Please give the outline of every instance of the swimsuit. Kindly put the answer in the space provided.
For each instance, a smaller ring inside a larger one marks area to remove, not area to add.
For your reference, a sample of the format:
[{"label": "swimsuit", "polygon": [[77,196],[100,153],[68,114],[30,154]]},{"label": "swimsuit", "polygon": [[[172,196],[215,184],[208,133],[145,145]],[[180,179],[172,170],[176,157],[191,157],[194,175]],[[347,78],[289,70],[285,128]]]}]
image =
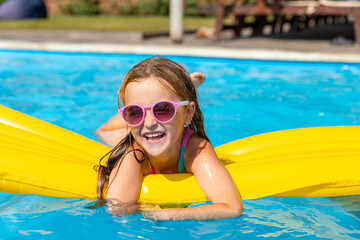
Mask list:
[{"label": "swimsuit", "polygon": [[[178,161],[178,169],[179,173],[187,173],[185,167],[184,154],[188,141],[192,135],[192,133],[195,131],[189,128],[190,127],[185,127],[185,135],[182,141],[181,148],[180,157]],[[155,173],[153,168],[149,161],[149,165],[151,170],[151,174],[153,174]]]}]

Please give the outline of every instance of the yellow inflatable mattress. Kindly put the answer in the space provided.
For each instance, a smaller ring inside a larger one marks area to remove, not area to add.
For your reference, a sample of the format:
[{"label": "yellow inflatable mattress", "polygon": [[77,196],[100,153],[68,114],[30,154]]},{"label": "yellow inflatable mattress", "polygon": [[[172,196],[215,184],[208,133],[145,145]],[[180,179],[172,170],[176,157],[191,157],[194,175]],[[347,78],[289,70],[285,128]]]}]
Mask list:
[{"label": "yellow inflatable mattress", "polygon": [[[325,127],[289,130],[263,134],[235,141],[216,148],[216,152],[229,171],[240,192],[242,199],[254,199],[271,196],[292,197],[326,197],[352,195],[360,195],[360,127],[356,126],[349,127]],[[77,134],[5,107],[0,105],[0,192],[4,192],[16,194],[35,194],[54,197],[96,199],[97,172],[93,169],[103,155],[109,151],[108,147]],[[169,204],[178,203],[190,203],[207,201],[206,197],[191,174],[155,174],[145,177],[139,201],[143,203]]]}]

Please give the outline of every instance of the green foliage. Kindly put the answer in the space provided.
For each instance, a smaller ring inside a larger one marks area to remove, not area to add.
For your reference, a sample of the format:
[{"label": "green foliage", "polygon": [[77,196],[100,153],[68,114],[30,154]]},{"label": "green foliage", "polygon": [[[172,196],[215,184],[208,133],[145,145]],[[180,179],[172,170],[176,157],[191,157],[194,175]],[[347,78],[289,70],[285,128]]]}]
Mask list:
[{"label": "green foliage", "polygon": [[135,2],[131,0],[126,0],[122,5],[118,7],[118,13],[121,15],[136,15],[145,16],[156,15],[161,16],[168,15],[169,11],[169,0],[139,0]]},{"label": "green foliage", "polygon": [[[135,2],[131,0],[126,0],[122,5],[118,7],[118,13],[121,15],[135,15],[148,16],[152,15],[161,16],[167,16],[169,13],[169,8],[170,0],[139,0]],[[187,16],[198,16],[197,4],[197,0],[184,0],[185,14]]]},{"label": "green foliage", "polygon": [[165,16],[169,14],[169,8],[170,0],[156,0],[157,15]]},{"label": "green foliage", "polygon": [[0,4],[1,4],[7,0],[0,0]]},{"label": "green foliage", "polygon": [[197,16],[198,14],[198,9],[197,0],[187,0],[183,1],[185,2],[185,15],[188,16]]},{"label": "green foliage", "polygon": [[140,0],[138,3],[138,14],[143,16],[148,15],[155,15],[155,11],[156,11],[154,4],[155,3],[151,0]]},{"label": "green foliage", "polygon": [[125,1],[123,5],[118,7],[118,13],[121,15],[137,15],[138,13],[138,5],[136,4],[134,4],[130,1]]},{"label": "green foliage", "polygon": [[73,15],[96,15],[100,13],[99,3],[98,0],[70,0],[69,3],[68,3],[64,5],[60,5],[60,7],[63,13]]},{"label": "green foliage", "polygon": [[[157,16],[167,16],[169,13],[169,8],[170,0],[126,0],[120,5],[114,1],[111,2],[111,8],[116,10],[114,11],[120,15],[150,16],[154,15]],[[99,0],[71,0],[65,4],[58,3],[63,13],[73,15],[95,15],[100,14],[101,10],[99,6]],[[184,0],[184,4],[185,16],[198,16],[198,9],[197,0]]]}]

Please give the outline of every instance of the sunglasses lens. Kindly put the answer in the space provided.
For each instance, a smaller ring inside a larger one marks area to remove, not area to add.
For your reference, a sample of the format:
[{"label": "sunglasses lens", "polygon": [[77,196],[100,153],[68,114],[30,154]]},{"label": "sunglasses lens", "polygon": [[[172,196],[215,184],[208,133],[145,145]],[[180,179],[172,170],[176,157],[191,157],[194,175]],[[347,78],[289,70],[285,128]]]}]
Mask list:
[{"label": "sunglasses lens", "polygon": [[158,121],[162,122],[166,122],[172,119],[175,114],[175,106],[172,104],[168,102],[159,102],[154,106],[153,111],[155,117]]},{"label": "sunglasses lens", "polygon": [[123,116],[126,122],[127,122],[132,125],[136,125],[140,123],[142,121],[143,117],[143,110],[138,106],[132,105],[128,105],[123,111]]}]

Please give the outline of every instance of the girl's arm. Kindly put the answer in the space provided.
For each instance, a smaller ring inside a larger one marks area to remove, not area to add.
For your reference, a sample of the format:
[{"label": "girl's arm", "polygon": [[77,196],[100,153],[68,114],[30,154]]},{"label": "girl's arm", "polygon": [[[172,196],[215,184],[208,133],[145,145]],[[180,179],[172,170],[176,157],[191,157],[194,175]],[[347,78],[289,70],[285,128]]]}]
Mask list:
[{"label": "girl's arm", "polygon": [[116,114],[103,125],[95,131],[95,134],[97,138],[108,146],[112,148],[116,145],[127,135],[129,130],[128,129],[127,125],[120,114]]},{"label": "girl's arm", "polygon": [[189,142],[188,146],[190,147],[189,152],[190,156],[194,156],[192,161],[190,161],[186,164],[194,175],[198,183],[208,198],[212,203],[212,205],[205,205],[193,208],[175,209],[168,209],[144,212],[145,217],[155,220],[211,220],[233,218],[240,216],[242,214],[243,208],[240,196],[234,183],[229,173],[219,160],[213,148],[209,142],[197,136],[193,136]]},{"label": "girl's arm", "polygon": [[137,203],[139,197],[141,185],[143,174],[143,164],[138,163],[135,158],[132,152],[131,152],[125,156],[120,165],[120,161],[116,164],[110,175],[109,182],[109,187],[107,193],[108,211],[114,216],[120,216],[139,213],[139,207]]}]

